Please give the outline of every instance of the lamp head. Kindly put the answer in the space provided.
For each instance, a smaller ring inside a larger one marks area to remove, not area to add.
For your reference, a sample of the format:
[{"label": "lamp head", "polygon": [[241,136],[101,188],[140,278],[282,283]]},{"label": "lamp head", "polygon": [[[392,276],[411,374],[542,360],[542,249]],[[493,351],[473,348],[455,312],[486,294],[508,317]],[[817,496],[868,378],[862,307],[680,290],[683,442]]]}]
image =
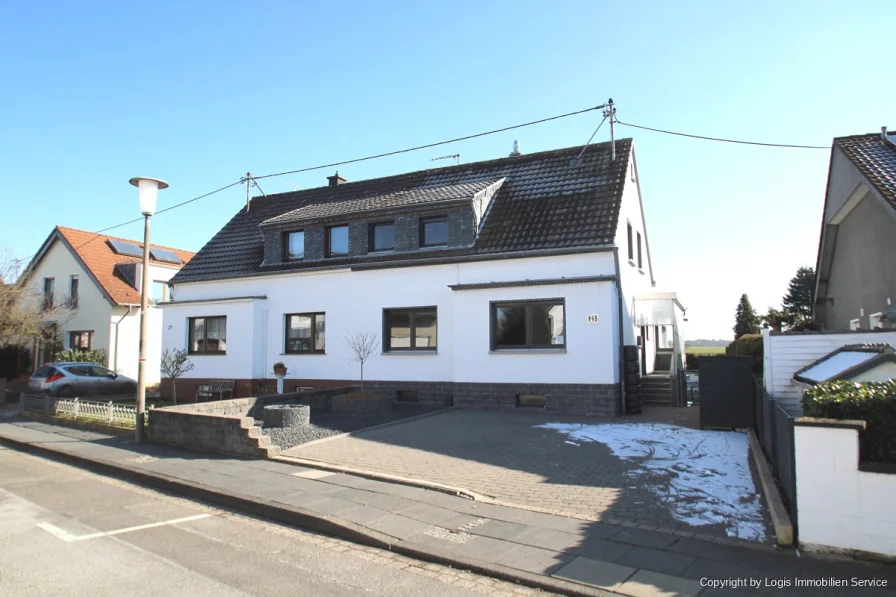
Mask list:
[{"label": "lamp head", "polygon": [[169,185],[164,181],[159,179],[143,177],[136,177],[129,180],[132,185],[138,187],[139,191],[139,203],[141,213],[145,216],[152,216],[155,211],[156,203],[159,189],[166,189]]}]

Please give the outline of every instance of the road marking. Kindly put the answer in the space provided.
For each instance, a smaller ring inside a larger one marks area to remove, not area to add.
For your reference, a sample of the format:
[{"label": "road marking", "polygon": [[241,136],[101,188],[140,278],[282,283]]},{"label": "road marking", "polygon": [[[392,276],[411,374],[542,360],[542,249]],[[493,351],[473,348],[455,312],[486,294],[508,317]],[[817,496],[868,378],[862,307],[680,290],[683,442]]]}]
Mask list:
[{"label": "road marking", "polygon": [[213,514],[199,514],[192,516],[176,519],[131,527],[105,532],[101,532],[78,536],[73,535],[49,523],[39,523],[37,526],[64,541],[69,542],[87,540],[101,537],[110,536],[142,530],[181,523],[211,517]]},{"label": "road marking", "polygon": [[327,477],[335,475],[335,473],[329,471],[319,470],[309,470],[304,472],[294,473],[291,475],[295,476],[310,479],[318,479]]}]

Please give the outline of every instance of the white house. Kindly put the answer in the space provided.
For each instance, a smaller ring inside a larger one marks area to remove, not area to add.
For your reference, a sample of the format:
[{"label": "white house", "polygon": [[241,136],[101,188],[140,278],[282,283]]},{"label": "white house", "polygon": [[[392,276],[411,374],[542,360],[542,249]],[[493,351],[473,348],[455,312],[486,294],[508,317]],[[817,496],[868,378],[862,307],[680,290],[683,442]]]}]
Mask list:
[{"label": "white house", "polygon": [[[61,349],[102,349],[106,352],[107,366],[135,379],[138,371],[139,345],[139,320],[142,277],[142,243],[134,241],[57,226],[43,244],[24,274],[47,304],[61,304],[70,308],[67,313],[55,326],[55,342],[36,342],[33,348],[33,368],[53,360],[54,353]],[[160,380],[159,365],[161,350],[161,309],[157,306],[169,298],[167,283],[182,266],[192,258],[193,253],[161,246],[150,245],[150,278],[153,282],[153,306],[149,311],[147,346],[147,383],[156,383]]]},{"label": "white house", "polygon": [[[281,360],[288,366],[287,391],[297,386],[325,387],[357,382],[360,367],[351,361],[345,338],[361,330],[378,335],[378,349],[364,367],[365,382],[378,391],[395,393],[399,399],[477,408],[508,408],[534,404],[550,411],[610,415],[637,408],[638,373],[652,374],[665,325],[665,376],[675,375],[683,362],[683,344],[675,312],[682,310],[674,294],[652,295],[653,274],[632,139],[617,140],[615,161],[608,143],[578,147],[441,168],[351,183],[336,173],[324,187],[253,198],[172,280],[178,299],[164,304],[163,345],[170,349],[189,349],[195,368],[179,388],[219,379],[236,380],[236,395],[249,395],[254,381],[272,377],[272,364]],[[651,355],[641,370],[638,354]]]}]

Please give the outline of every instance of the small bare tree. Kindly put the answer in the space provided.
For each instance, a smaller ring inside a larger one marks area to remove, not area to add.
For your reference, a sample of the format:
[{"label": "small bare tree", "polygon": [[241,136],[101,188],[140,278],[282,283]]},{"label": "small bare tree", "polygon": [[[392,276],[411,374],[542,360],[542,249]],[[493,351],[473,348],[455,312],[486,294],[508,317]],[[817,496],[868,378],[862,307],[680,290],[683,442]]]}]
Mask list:
[{"label": "small bare tree", "polygon": [[357,362],[360,366],[360,392],[363,393],[363,386],[364,380],[363,371],[365,362],[373,355],[376,349],[377,335],[366,331],[355,331],[343,339],[343,343],[348,347],[350,354],[350,362]]},{"label": "small bare tree", "polygon": [[160,366],[161,372],[163,376],[172,380],[172,393],[173,403],[177,405],[176,386],[177,378],[194,369],[194,363],[190,361],[186,350],[176,350],[171,351],[164,349],[161,357]]}]

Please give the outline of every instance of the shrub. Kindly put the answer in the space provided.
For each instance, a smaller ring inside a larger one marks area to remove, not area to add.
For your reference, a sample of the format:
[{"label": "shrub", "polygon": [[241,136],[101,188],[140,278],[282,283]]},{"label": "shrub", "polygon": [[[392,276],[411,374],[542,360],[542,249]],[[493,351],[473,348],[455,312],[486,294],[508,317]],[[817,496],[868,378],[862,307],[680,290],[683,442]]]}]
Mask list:
[{"label": "shrub", "polygon": [[685,357],[686,365],[686,370],[699,370],[699,356],[709,356],[689,353],[686,353]]},{"label": "shrub", "polygon": [[753,365],[752,369],[754,374],[761,374],[763,369],[763,343],[761,334],[745,334],[728,345],[725,352],[726,356],[749,356],[753,358]]},{"label": "shrub", "polygon": [[83,362],[94,363],[104,365],[106,360],[105,352],[103,349],[89,350],[76,350],[71,349],[58,352],[54,355],[54,360],[58,362]]},{"label": "shrub", "polygon": [[888,382],[868,382],[860,383],[844,381],[829,381],[807,389],[804,393],[802,401],[805,416],[823,418],[846,420],[862,420],[866,422],[866,429],[860,433],[860,459],[870,461],[896,463],[896,381],[892,380]]}]

